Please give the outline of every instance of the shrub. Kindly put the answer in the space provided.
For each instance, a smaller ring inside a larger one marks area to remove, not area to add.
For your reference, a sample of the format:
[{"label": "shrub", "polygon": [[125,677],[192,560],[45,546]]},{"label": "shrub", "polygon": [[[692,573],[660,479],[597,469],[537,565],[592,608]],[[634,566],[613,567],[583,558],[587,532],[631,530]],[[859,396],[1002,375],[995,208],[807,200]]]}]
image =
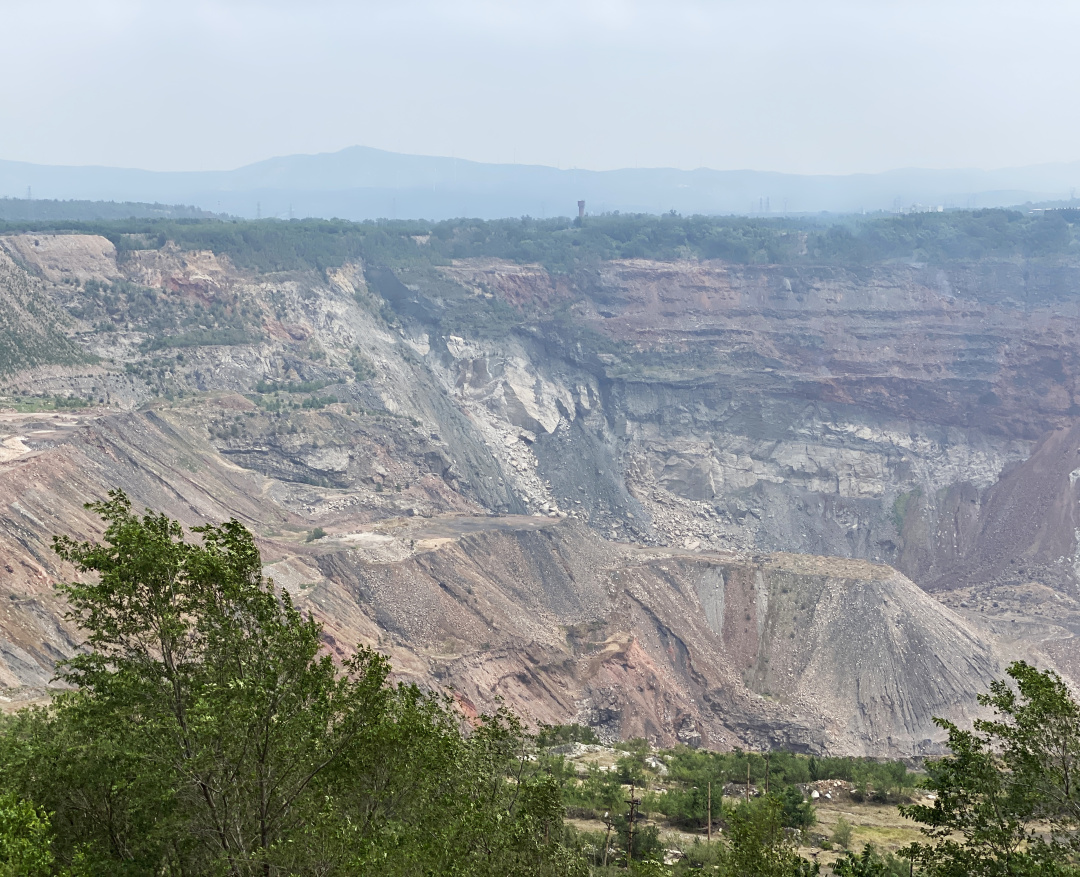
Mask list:
[{"label": "shrub", "polygon": [[831,840],[835,844],[841,847],[845,850],[849,848],[852,840],[853,827],[842,815],[838,820],[834,829]]}]

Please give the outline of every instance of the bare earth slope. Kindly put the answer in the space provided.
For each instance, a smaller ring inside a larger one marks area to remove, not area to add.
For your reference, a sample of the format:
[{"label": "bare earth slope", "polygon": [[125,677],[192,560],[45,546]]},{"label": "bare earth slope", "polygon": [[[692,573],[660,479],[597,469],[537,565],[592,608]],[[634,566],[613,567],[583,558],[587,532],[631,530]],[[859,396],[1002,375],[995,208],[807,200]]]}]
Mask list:
[{"label": "bare earth slope", "polygon": [[887,567],[857,561],[796,555],[751,556],[606,543],[579,521],[547,517],[444,514],[367,521],[356,496],[347,490],[319,492],[319,500],[352,510],[335,516],[330,536],[311,544],[304,541],[306,515],[273,498],[279,483],[234,465],[185,429],[186,410],[141,413],[8,418],[30,449],[1,465],[0,488],[11,500],[2,517],[5,606],[0,674],[8,687],[45,685],[51,661],[73,652],[77,640],[61,622],[50,582],[72,572],[57,565],[46,534],[93,535],[95,523],[78,502],[122,487],[137,505],[152,505],[191,523],[237,517],[257,532],[270,574],[326,620],[331,641],[344,651],[358,640],[379,644],[392,654],[401,674],[427,684],[451,684],[468,708],[490,709],[497,694],[534,721],[583,720],[613,737],[644,736],[669,744],[677,740],[723,747],[743,743],[784,745],[812,752],[857,751],[910,754],[932,750],[932,715],[964,716],[972,710],[971,695],[1001,670],[1001,657],[972,627]]}]

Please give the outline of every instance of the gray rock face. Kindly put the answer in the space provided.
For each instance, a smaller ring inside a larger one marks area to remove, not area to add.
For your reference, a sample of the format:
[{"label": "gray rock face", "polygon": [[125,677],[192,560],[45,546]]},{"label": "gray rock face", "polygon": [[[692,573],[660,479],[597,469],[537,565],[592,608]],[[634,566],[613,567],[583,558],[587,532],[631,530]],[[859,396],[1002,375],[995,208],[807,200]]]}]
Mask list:
[{"label": "gray rock face", "polygon": [[[1053,399],[1071,393],[1079,373],[1071,347],[1061,343],[1078,314],[1062,297],[1063,273],[1042,277],[1022,300],[1004,295],[1012,269],[940,272],[900,266],[849,272],[830,268],[815,276],[786,276],[784,269],[633,262],[609,263],[592,276],[578,277],[574,316],[617,352],[589,348],[557,328],[541,326],[533,335],[455,343],[427,357],[448,388],[486,400],[486,410],[498,420],[535,430],[536,471],[554,495],[520,484],[524,497],[580,508],[600,531],[662,544],[732,546],[761,550],[787,549],[886,561],[925,583],[950,564],[951,512],[959,491],[983,492],[1030,454],[1035,436],[1070,419],[1069,408]],[[499,290],[499,266],[462,264],[452,270],[458,282]],[[516,274],[512,296],[532,282],[539,297],[550,281]],[[909,512],[938,523],[931,528],[905,525]],[[1045,388],[1037,399],[1020,389],[1035,383]],[[1053,348],[1053,366],[1038,351]],[[451,380],[465,373],[484,379]]]},{"label": "gray rock face", "polygon": [[529,436],[509,469],[510,480],[529,509],[554,500],[560,509],[581,508],[602,532],[614,531],[646,541],[682,545],[690,541],[764,550],[790,549],[903,563],[904,554],[898,506],[914,495],[931,499],[959,484],[982,490],[992,486],[1002,471],[1026,458],[1032,443],[971,428],[902,420],[851,406],[801,401],[746,391],[731,380],[708,376],[693,384],[628,379],[560,358],[548,345],[511,340],[495,342],[452,341],[441,356],[430,352],[428,359],[444,386],[500,436],[524,429]]}]

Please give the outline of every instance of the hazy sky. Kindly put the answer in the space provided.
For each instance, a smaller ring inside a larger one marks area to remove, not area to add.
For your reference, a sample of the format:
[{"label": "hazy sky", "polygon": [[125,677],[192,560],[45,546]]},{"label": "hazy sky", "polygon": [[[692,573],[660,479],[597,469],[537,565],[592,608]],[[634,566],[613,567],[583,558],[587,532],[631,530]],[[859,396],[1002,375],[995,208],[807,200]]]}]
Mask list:
[{"label": "hazy sky", "polygon": [[1080,159],[1080,70],[1074,45],[1080,28],[1080,2],[919,1],[747,0],[636,2],[629,0],[498,0],[351,0],[215,0],[0,0],[0,158],[44,163],[97,164],[165,170],[230,168],[276,155],[335,151],[355,143],[404,152],[600,169],[633,166],[744,168],[811,173],[875,171],[904,166],[988,168]]}]

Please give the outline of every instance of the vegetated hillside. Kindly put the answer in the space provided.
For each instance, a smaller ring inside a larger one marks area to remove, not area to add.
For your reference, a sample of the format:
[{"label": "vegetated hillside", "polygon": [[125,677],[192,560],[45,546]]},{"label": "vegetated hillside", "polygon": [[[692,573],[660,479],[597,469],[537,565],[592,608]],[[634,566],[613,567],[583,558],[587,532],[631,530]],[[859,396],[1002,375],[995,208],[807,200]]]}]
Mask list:
[{"label": "vegetated hillside", "polygon": [[24,199],[4,197],[0,199],[0,221],[11,222],[44,221],[93,221],[138,218],[213,218],[215,214],[192,206],[151,203],[81,200]]},{"label": "vegetated hillside", "polygon": [[[190,524],[236,515],[260,534],[272,575],[323,617],[342,651],[358,639],[388,648],[404,676],[453,685],[467,706],[483,709],[497,693],[537,721],[586,721],[610,738],[637,735],[723,746],[770,743],[816,752],[922,753],[938,744],[932,715],[968,716],[975,695],[1012,655],[1053,655],[1067,668],[1080,607],[1071,561],[1031,571],[1034,592],[984,573],[965,547],[1006,482],[1044,433],[1072,425],[1077,368],[1073,292],[1080,274],[1067,214],[1047,219],[998,212],[898,218],[838,227],[703,219],[610,217],[584,223],[231,223],[131,222],[7,234],[2,240],[17,281],[37,285],[70,324],[69,342],[96,362],[22,369],[8,378],[1,478],[7,480],[2,547],[12,596],[4,674],[9,686],[43,686],[53,660],[73,648],[46,586],[59,571],[46,546],[52,531],[80,535],[89,525],[77,507],[113,486]],[[918,589],[967,572],[966,591],[949,591],[950,610]],[[67,395],[96,403],[79,413],[30,412]],[[755,242],[725,258],[706,258],[704,239]],[[833,239],[871,248],[848,259]],[[1075,536],[1059,550],[1075,558]]]},{"label": "vegetated hillside", "polygon": [[208,249],[226,256],[239,268],[266,271],[337,267],[361,256],[370,264],[390,267],[446,264],[451,259],[487,257],[543,266],[560,275],[604,260],[637,258],[666,261],[688,258],[717,259],[738,264],[843,265],[902,260],[939,264],[972,259],[1049,260],[1051,266],[1079,254],[1074,224],[1080,211],[1074,207],[1030,213],[996,209],[865,217],[840,215],[815,218],[753,218],[733,216],[602,214],[579,220],[525,218],[488,221],[458,219],[435,222],[412,220],[353,223],[336,220],[251,221],[247,220],[211,221],[177,218],[126,218],[111,222],[58,220],[5,222],[0,231],[80,233],[105,235],[121,251],[172,242],[186,250]]}]

